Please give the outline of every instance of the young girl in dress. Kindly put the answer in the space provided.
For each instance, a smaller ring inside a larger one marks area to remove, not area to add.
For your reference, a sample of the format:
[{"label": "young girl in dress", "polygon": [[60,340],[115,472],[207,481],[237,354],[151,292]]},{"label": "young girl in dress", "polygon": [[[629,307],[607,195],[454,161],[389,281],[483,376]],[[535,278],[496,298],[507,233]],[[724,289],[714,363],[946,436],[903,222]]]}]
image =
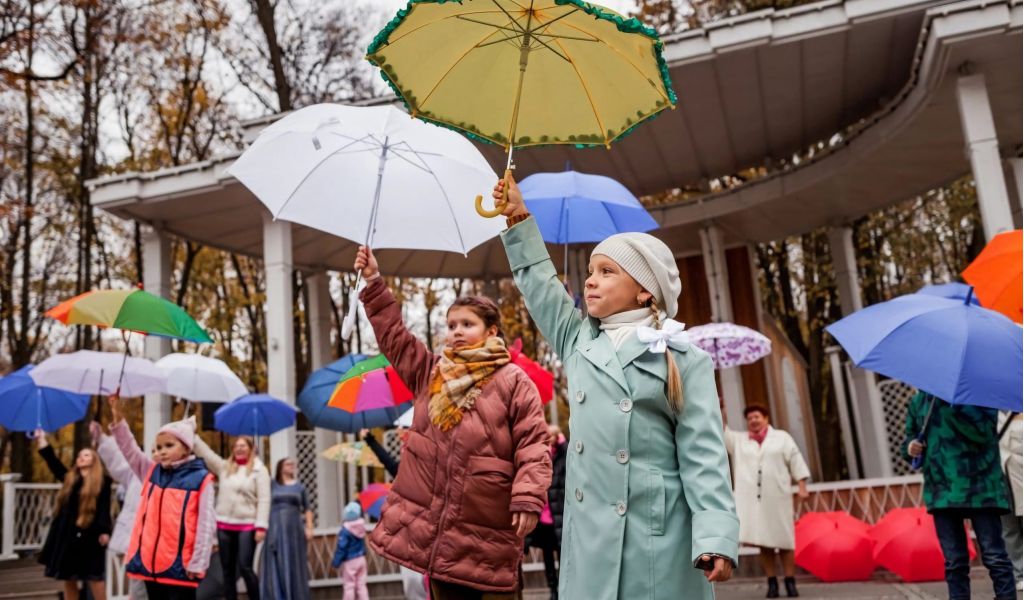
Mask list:
[{"label": "young girl in dress", "polygon": [[[728,580],[736,561],[738,529],[712,364],[709,355],[688,343],[682,324],[670,319],[676,314],[681,285],[673,254],[664,243],[645,233],[616,234],[600,243],[592,253],[584,293],[588,317],[581,317],[556,274],[535,220],[530,217],[515,183],[510,180],[504,212],[509,227],[502,236],[515,280],[540,331],[561,357],[568,376],[571,411],[559,593],[564,600],[593,600],[623,598],[710,600],[715,596],[711,582]],[[500,181],[493,194],[500,199],[505,183]]]},{"label": "young girl in dress", "polygon": [[59,460],[42,430],[36,430],[35,435],[39,452],[54,476],[62,485],[57,497],[52,521],[39,560],[45,567],[45,575],[64,582],[64,599],[78,600],[80,582],[86,582],[94,600],[106,600],[105,580],[106,550],[112,529],[111,506],[111,480],[105,473],[98,456],[93,448],[83,448],[76,457],[74,467],[69,471]]},{"label": "young girl in dress", "polygon": [[199,582],[205,577],[213,547],[215,531],[213,478],[203,462],[192,454],[195,441],[194,420],[167,423],[158,431],[152,458],[141,450],[122,415],[118,397],[110,396],[113,419],[111,431],[123,456],[144,485],[125,559],[127,577],[144,581],[149,600],[195,600]]},{"label": "young girl in dress", "polygon": [[354,265],[368,283],[360,295],[381,351],[414,395],[415,418],[402,451],[401,468],[369,542],[379,555],[429,576],[433,600],[452,598],[512,598],[517,589],[524,536],[533,529],[544,506],[551,473],[546,427],[538,392],[523,370],[513,364],[500,331],[498,306],[487,297],[461,297],[448,309],[446,348],[436,356],[405,327],[399,306],[380,276],[372,251],[361,247]]}]

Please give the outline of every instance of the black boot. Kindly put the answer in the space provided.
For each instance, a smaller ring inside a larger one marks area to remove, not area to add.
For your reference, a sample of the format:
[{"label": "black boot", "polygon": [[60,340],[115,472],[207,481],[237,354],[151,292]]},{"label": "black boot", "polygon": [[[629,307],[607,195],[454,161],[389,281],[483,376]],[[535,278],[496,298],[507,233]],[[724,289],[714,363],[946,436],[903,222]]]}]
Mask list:
[{"label": "black boot", "polygon": [[794,577],[785,577],[784,580],[786,591],[788,597],[799,597],[799,594],[797,590],[795,579]]},{"label": "black boot", "polygon": [[779,594],[778,581],[776,577],[768,577],[767,581],[768,583],[768,590],[765,598],[778,598]]}]

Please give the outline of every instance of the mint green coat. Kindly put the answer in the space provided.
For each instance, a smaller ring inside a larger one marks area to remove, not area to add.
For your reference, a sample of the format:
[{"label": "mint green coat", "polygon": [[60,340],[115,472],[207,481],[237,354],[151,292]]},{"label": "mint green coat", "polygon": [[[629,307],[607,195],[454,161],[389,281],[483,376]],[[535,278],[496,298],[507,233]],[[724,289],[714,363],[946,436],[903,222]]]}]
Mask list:
[{"label": "mint green coat", "polygon": [[709,355],[695,347],[673,353],[683,380],[684,408],[678,417],[669,407],[665,391],[667,372],[665,355],[650,353],[633,335],[616,351],[609,337],[600,333],[597,320],[581,318],[557,277],[534,219],[529,218],[501,234],[514,277],[530,312],[544,336],[561,357],[567,372],[571,410],[559,592],[565,600],[690,600],[714,598],[713,587],[693,565],[704,552],[737,559],[738,528],[713,369]]}]

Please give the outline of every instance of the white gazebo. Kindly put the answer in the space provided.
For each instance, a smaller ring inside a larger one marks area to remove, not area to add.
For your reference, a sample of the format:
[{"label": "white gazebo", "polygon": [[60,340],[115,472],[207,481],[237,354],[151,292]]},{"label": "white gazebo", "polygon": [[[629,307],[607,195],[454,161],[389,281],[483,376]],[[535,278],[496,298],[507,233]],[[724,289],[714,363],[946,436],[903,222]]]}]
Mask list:
[{"label": "white gazebo", "polygon": [[[972,172],[976,183],[986,237],[1021,225],[1022,1],[828,0],[790,9],[760,11],[666,37],[665,54],[680,104],[606,150],[555,147],[518,152],[518,176],[563,169],[568,160],[576,170],[610,175],[640,195],[686,186],[708,191],[652,212],[663,228],[657,232],[683,259],[700,255],[713,320],[733,320],[736,312],[761,305],[730,277],[726,253],[757,243],[828,226],[844,314],[862,307],[849,221]],[[296,398],[291,319],[293,270],[300,269],[309,282],[313,369],[331,361],[328,271],[349,269],[355,245],[308,228],[270,219],[262,205],[225,171],[235,155],[150,173],[133,173],[90,181],[92,205],[118,216],[146,224],[144,286],[167,297],[170,277],[169,234],[265,260],[269,393],[292,401]],[[851,453],[856,436],[864,477],[885,476],[892,472],[882,408],[872,374],[855,370],[852,381],[854,423],[844,431]],[[420,252],[381,252],[383,270],[410,276],[497,277],[508,273],[503,251],[493,241],[466,257]],[[723,374],[723,389],[733,417],[740,414],[749,386],[735,369]],[[758,165],[768,168],[768,175],[728,189],[709,187],[708,182]],[[166,398],[146,397],[146,440],[170,412]],[[343,476],[333,463],[320,462],[316,483],[321,490],[338,489]],[[337,521],[339,494],[320,494],[320,524]],[[294,431],[272,437],[272,458],[294,452]],[[154,359],[170,350],[166,341],[147,338],[147,354]],[[482,148],[497,169],[505,163],[500,148]],[[249,140],[275,116],[246,123]],[[335,433],[317,432],[318,447],[336,442]],[[767,397],[774,408],[790,401],[769,390]],[[812,158],[793,163],[791,159],[813,148]],[[768,381],[784,376],[767,372]]]}]

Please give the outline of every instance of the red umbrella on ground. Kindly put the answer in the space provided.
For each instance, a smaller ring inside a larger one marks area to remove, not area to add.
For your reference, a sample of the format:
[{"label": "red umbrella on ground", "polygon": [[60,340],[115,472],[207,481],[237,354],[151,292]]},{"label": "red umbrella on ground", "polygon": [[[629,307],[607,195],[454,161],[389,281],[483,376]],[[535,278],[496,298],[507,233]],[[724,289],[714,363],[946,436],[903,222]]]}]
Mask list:
[{"label": "red umbrella on ground", "polygon": [[869,579],[876,567],[872,555],[872,541],[868,534],[870,525],[843,512],[809,512],[797,521],[795,528],[796,544],[795,563],[825,582],[858,581]]},{"label": "red umbrella on ground", "polygon": [[[935,528],[933,518],[923,506],[919,508],[899,508],[891,510],[871,528],[869,535],[875,543],[873,557],[877,564],[891,571],[907,582],[940,581],[944,579],[944,559]],[[977,552],[968,537],[968,548],[971,559],[975,558]]]},{"label": "red umbrella on ground", "polygon": [[522,352],[522,339],[518,338],[509,349],[512,363],[517,365],[524,370],[537,387],[543,404],[547,404],[553,397],[553,386],[554,378],[553,374],[543,368],[537,363],[526,356]]}]

